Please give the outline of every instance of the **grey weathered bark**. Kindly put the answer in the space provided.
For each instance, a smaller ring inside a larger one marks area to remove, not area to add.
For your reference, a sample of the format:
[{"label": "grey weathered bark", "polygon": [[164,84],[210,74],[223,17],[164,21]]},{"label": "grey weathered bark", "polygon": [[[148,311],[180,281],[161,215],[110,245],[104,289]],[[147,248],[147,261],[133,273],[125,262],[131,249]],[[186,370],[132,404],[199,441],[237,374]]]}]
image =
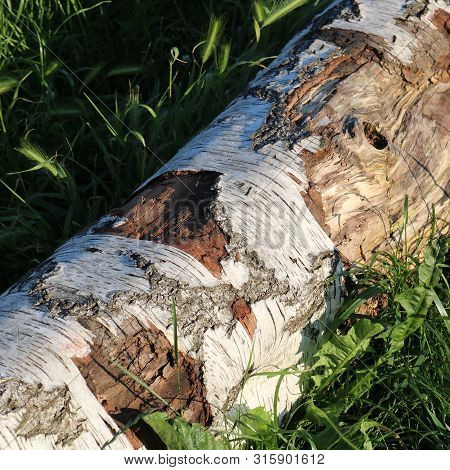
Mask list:
[{"label": "grey weathered bark", "polygon": [[[411,231],[424,225],[432,205],[446,218],[449,136],[449,6],[445,1],[350,0],[333,3],[307,30],[293,38],[277,59],[210,125],[137,190],[129,202],[59,248],[51,258],[0,297],[0,448],[100,448],[119,429],[117,424],[150,406],[164,408],[163,404],[111,362],[115,360],[143,380],[175,409],[180,405],[187,419],[217,426],[238,407],[271,407],[276,380],[258,374],[243,382],[245,371],[265,372],[301,363],[315,346],[341,298],[339,281],[325,288],[324,280],[340,270],[342,257],[353,260],[366,257],[373,249],[388,245],[399,233],[404,195],[409,194]],[[298,385],[292,376],[285,377],[277,408],[283,413],[299,395]],[[177,305],[179,348],[179,383],[173,350],[172,299]],[[129,448],[137,441],[131,434],[118,436],[110,448]]]}]

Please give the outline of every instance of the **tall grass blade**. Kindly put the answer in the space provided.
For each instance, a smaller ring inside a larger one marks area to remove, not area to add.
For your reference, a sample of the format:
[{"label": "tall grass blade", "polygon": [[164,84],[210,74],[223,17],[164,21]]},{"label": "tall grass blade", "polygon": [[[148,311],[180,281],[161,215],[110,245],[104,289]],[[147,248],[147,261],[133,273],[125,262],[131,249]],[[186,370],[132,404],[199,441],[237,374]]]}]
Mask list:
[{"label": "tall grass blade", "polygon": [[[22,141],[20,146],[16,148],[17,151],[32,161],[38,163],[35,166],[25,171],[33,171],[43,168],[59,179],[63,179],[67,177],[66,170],[62,166],[62,165],[56,162],[54,157],[49,156],[44,150],[37,145],[31,142],[28,138],[24,138]],[[19,174],[23,172],[15,172]]]},{"label": "tall grass blade", "polygon": [[18,83],[18,81],[14,79],[10,78],[2,78],[4,79],[0,79],[0,95],[4,94],[12,90]]},{"label": "tall grass blade", "polygon": [[205,42],[203,43],[201,51],[202,57],[202,64],[206,63],[216,48],[218,44],[223,33],[224,27],[224,22],[223,18],[219,17],[212,16],[210,22]]},{"label": "tall grass blade", "polygon": [[275,3],[274,7],[272,9],[265,19],[262,26],[265,27],[276,22],[297,8],[306,4],[312,0],[286,0],[284,1]]}]

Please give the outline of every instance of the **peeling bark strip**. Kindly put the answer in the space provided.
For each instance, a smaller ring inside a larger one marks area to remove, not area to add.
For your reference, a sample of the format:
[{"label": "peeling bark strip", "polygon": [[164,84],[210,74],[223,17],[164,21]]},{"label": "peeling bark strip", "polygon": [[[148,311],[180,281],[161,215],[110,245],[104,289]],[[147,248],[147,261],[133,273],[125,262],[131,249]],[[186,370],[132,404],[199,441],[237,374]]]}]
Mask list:
[{"label": "peeling bark strip", "polygon": [[[444,1],[368,0],[337,0],[305,31],[294,37],[281,53],[213,123],[189,143],[158,173],[143,184],[123,207],[100,219],[95,225],[66,243],[46,262],[0,297],[0,448],[100,448],[108,441],[110,449],[152,445],[154,437],[139,429],[110,440],[127,420],[146,410],[179,408],[185,418],[219,428],[239,410],[261,406],[271,409],[278,378],[268,378],[263,373],[306,362],[342,299],[340,282],[325,286],[326,278],[341,271],[340,256],[355,260],[397,237],[405,194],[409,194],[411,231],[422,227],[433,204],[443,219],[448,200],[449,110],[449,7]],[[278,410],[283,414],[299,396],[297,379],[287,375],[279,391]],[[177,369],[173,348],[172,301],[176,304],[179,352]],[[143,380],[162,401],[114,365],[115,361]]]},{"label": "peeling bark strip", "polygon": [[164,409],[166,405],[114,364],[117,363],[142,380],[151,387],[152,391],[169,403],[171,412],[182,408],[183,415],[186,419],[208,425],[211,421],[210,407],[206,400],[206,394],[202,379],[202,367],[186,354],[179,354],[177,368],[175,355],[172,346],[163,333],[150,324],[146,327],[130,324],[126,325],[123,336],[111,338],[110,333],[96,322],[86,320],[85,327],[93,331],[97,330],[95,338],[88,356],[73,359],[90,389],[109,414],[119,421],[121,415],[127,412],[144,412],[150,409]]},{"label": "peeling bark strip", "polygon": [[111,215],[120,216],[120,221],[101,228],[96,232],[147,240],[152,240],[175,247],[189,254],[199,261],[216,276],[220,278],[221,268],[220,262],[227,254],[225,247],[228,241],[226,236],[216,222],[212,214],[212,205],[217,195],[217,190],[216,186],[220,175],[214,172],[190,172],[185,171],[166,174],[152,181],[135,197],[120,209],[113,211]]}]

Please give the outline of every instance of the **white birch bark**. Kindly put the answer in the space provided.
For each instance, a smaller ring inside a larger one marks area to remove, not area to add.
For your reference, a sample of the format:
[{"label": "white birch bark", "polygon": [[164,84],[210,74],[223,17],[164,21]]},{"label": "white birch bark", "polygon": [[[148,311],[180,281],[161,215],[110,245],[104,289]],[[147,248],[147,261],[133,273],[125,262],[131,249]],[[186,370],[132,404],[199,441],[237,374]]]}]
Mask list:
[{"label": "white birch bark", "polygon": [[[351,0],[333,2],[307,29],[293,38],[281,53],[215,121],[175,155],[173,159],[134,193],[133,199],[60,247],[48,261],[0,296],[0,449],[67,448],[100,448],[116,434],[121,423],[152,406],[164,409],[164,404],[110,362],[115,360],[138,376],[175,409],[181,404],[185,418],[218,427],[237,410],[263,405],[271,410],[277,379],[259,374],[283,369],[297,363],[301,368],[342,299],[340,282],[325,286],[326,279],[341,270],[341,259],[358,260],[397,238],[405,193],[409,195],[412,232],[425,224],[432,205],[444,220],[448,195],[449,115],[449,4],[443,1]],[[281,385],[278,408],[282,414],[301,394],[296,377],[288,374]],[[172,300],[177,306],[180,391],[173,349]],[[119,436],[107,447],[126,449],[140,444],[130,432]]]}]

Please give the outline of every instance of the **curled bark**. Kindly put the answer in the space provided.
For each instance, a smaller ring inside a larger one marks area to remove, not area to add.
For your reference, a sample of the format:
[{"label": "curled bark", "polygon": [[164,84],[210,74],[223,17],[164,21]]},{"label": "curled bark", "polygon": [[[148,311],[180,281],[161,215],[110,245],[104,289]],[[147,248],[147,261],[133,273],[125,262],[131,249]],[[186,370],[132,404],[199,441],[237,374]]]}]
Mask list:
[{"label": "curled bark", "polygon": [[[448,195],[449,105],[449,7],[444,1],[368,0],[334,1],[305,31],[294,37],[277,59],[209,126],[136,191],[127,203],[60,247],[51,258],[0,297],[0,448],[101,448],[133,416],[150,408],[181,409],[186,419],[217,427],[238,408],[271,407],[277,380],[260,374],[247,378],[249,371],[263,373],[303,363],[315,346],[342,297],[339,280],[325,286],[326,279],[340,271],[342,258],[353,260],[367,257],[373,249],[389,246],[398,236],[405,193],[409,195],[411,230],[418,230],[427,220],[432,204],[444,219]],[[300,396],[295,377],[287,375],[280,390],[278,408],[283,413]],[[113,449],[141,445],[132,434],[123,434],[108,445]],[[176,302],[179,354],[175,358],[172,307]],[[145,381],[154,393],[149,392],[119,368],[117,363]]]}]

